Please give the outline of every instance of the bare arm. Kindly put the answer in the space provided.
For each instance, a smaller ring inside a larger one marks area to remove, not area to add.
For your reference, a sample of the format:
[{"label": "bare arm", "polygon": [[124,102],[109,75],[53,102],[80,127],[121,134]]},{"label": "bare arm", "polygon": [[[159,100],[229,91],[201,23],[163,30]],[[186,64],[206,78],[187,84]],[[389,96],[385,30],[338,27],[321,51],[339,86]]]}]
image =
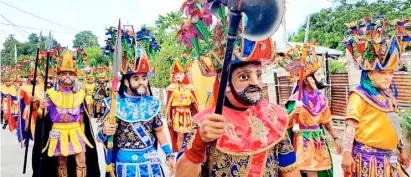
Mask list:
[{"label": "bare arm", "polygon": [[346,122],[346,126],[343,138],[343,152],[347,152],[351,153],[353,148],[355,135],[356,131],[356,127],[358,126],[358,122],[355,120],[351,119],[347,119]]},{"label": "bare arm", "polygon": [[301,174],[298,168],[293,169],[292,171],[286,172],[280,172],[280,177],[301,177]]},{"label": "bare arm", "polygon": [[157,131],[155,131],[155,132],[157,139],[160,145],[166,144],[167,143],[167,139],[165,134],[163,130],[161,129]]},{"label": "bare arm", "polygon": [[337,136],[333,128],[332,127],[332,123],[330,122],[322,125],[324,126],[324,127],[330,134],[334,139],[338,137]]},{"label": "bare arm", "polygon": [[175,177],[198,177],[201,171],[201,163],[198,164],[194,163],[187,159],[185,155],[183,154],[178,160],[177,162],[176,171]]}]

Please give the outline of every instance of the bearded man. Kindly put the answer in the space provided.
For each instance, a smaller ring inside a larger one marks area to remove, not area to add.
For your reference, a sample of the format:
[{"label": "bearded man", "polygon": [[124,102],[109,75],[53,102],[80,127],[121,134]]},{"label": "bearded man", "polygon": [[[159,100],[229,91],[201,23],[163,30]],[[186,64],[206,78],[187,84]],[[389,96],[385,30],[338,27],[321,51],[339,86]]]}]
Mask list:
[{"label": "bearded man", "polygon": [[[167,140],[162,120],[161,121],[160,109],[161,103],[159,99],[149,95],[149,87],[148,89],[149,76],[153,74],[150,70],[150,67],[147,55],[141,44],[136,42],[136,46],[132,45],[128,48],[123,48],[127,53],[136,49],[134,59],[128,59],[128,55],[123,55],[123,60],[121,70],[122,77],[117,99],[113,101],[110,97],[105,99],[105,103],[107,110],[105,115],[109,115],[111,111],[115,111],[116,124],[111,124],[106,116],[103,123],[99,127],[99,131],[97,135],[99,141],[103,143],[107,148],[108,144],[108,136],[113,136],[113,140],[112,157],[106,157],[109,167],[109,173],[110,177],[118,176],[119,177],[165,177],[161,164],[157,146],[159,144],[164,152],[169,166],[171,175],[174,173],[175,167],[174,156],[170,145]],[[116,110],[110,110],[110,106],[112,101],[116,104]],[[122,40],[127,40],[128,36],[122,36]],[[115,46],[107,46],[111,49]],[[130,40],[135,40],[133,36]],[[110,30],[109,33],[115,33]]]},{"label": "bearded man", "polygon": [[[331,111],[328,105],[328,99],[319,91],[327,87],[323,82],[325,77],[322,66],[324,60],[324,56],[318,56],[315,51],[315,45],[308,43],[303,46],[293,47],[287,51],[283,59],[279,65],[284,67],[290,74],[291,79],[297,83],[289,100],[286,104],[287,111],[289,115],[290,121],[288,127],[291,140],[296,151],[299,168],[303,176],[312,177],[333,177],[332,160],[331,155],[327,143],[324,129],[326,129],[334,139],[338,153],[341,153],[341,144],[335,132],[332,127],[332,120]],[[302,59],[304,63],[304,72],[301,78],[300,73],[300,65]],[[301,56],[301,53],[308,53],[308,56]],[[302,85],[299,84],[302,78]]]},{"label": "bearded man", "polygon": [[[183,144],[182,151],[178,154],[177,169],[176,177],[185,177],[204,176],[207,170],[211,176],[229,176],[234,177],[257,176],[271,176],[296,177],[300,176],[297,166],[295,153],[287,133],[286,126],[288,121],[286,112],[279,106],[263,100],[262,93],[262,78],[263,70],[262,63],[273,58],[272,40],[268,39],[258,42],[248,40],[240,37],[236,44],[234,54],[228,79],[228,86],[226,91],[222,115],[214,114],[216,104],[196,114],[193,119],[198,125],[189,134]],[[203,56],[203,60],[199,60],[200,67],[208,66],[208,62],[213,64],[214,71],[217,75],[212,96],[208,101],[216,101],[221,73],[221,65],[225,49],[221,47],[226,45],[220,39],[227,39],[217,34],[223,34],[223,25],[215,25],[213,43],[218,48],[213,49],[208,56]],[[240,29],[247,29],[244,17]],[[210,143],[216,140],[216,149],[210,148]],[[204,162],[208,157],[209,163],[207,167]],[[213,75],[209,73],[202,73],[206,75]]]},{"label": "bearded man", "polygon": [[[48,100],[40,100],[40,113],[37,115],[47,115],[44,117],[38,116],[42,121],[36,121],[36,128],[34,145],[33,150],[33,177],[52,176],[65,177],[72,176],[83,177],[90,176],[88,177],[100,176],[100,171],[98,165],[98,161],[96,147],[93,135],[93,130],[90,123],[87,110],[85,103],[85,94],[83,90],[76,87],[76,80],[78,72],[76,67],[73,62],[71,51],[67,50],[64,54],[61,62],[62,66],[57,68],[57,73],[59,79],[55,88],[47,89],[46,93]],[[42,169],[39,168],[40,159],[42,162]],[[44,134],[40,133],[44,128]],[[75,158],[68,158],[73,155]],[[39,169],[42,173],[38,174]],[[39,143],[43,140],[43,144]]]}]

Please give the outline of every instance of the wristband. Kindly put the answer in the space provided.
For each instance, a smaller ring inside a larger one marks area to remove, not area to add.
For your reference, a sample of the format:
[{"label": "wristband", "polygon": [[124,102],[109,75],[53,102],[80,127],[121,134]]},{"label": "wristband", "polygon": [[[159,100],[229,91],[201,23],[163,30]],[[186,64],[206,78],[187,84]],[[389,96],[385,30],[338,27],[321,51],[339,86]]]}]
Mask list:
[{"label": "wristband", "polygon": [[191,146],[189,145],[185,148],[184,153],[187,159],[194,163],[200,163],[204,161],[207,147],[208,145],[208,143],[204,143],[201,138],[200,133],[198,128],[192,140],[190,140],[191,142]]},{"label": "wristband", "polygon": [[175,159],[175,155],[173,154],[166,156],[166,160],[171,159]]},{"label": "wristband", "polygon": [[97,135],[99,139],[103,142],[107,140],[107,136],[104,135],[102,130],[100,130]]},{"label": "wristband", "polygon": [[170,144],[166,143],[166,144],[161,145],[161,147],[164,152],[166,156],[169,156],[173,154],[172,149]]}]

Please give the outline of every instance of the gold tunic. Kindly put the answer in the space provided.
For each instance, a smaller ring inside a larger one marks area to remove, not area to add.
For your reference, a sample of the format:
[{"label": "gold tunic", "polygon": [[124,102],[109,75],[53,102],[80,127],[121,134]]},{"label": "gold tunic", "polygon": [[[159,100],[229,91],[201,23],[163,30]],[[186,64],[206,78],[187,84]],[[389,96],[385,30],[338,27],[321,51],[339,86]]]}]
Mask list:
[{"label": "gold tunic", "polygon": [[88,84],[90,83],[86,83],[85,85],[84,83],[84,88],[86,96],[85,95],[86,102],[87,104],[91,104],[93,99],[93,94],[95,87],[94,83]]},{"label": "gold tunic", "polygon": [[173,83],[167,89],[169,97],[167,104],[167,108],[168,120],[172,122],[172,126],[175,132],[188,133],[194,128],[195,124],[191,119],[192,116],[191,111],[192,113],[191,107],[193,103],[196,109],[198,105],[194,93],[194,88],[191,84],[185,85],[183,84],[181,85]]},{"label": "gold tunic", "polygon": [[[365,96],[358,92],[353,92],[350,97],[348,102],[347,113],[347,117],[358,121],[358,125],[356,129],[355,141],[359,142],[366,145],[376,148],[387,150],[393,150],[397,147],[398,141],[396,132],[391,125],[390,121],[385,112],[395,112],[397,108],[392,107],[387,110],[383,110],[366,98]],[[390,103],[392,100],[390,98]]]}]

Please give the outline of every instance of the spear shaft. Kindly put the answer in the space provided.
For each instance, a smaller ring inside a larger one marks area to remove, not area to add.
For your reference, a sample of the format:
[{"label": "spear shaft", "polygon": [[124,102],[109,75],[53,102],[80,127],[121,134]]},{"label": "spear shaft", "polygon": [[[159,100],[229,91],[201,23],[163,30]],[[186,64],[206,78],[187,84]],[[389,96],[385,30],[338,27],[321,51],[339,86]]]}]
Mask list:
[{"label": "spear shaft", "polygon": [[[26,135],[25,139],[25,143],[26,147],[25,148],[25,152],[23,168],[23,174],[27,173],[26,172],[27,161],[29,142],[29,134],[31,131],[32,113],[34,104],[33,100],[30,100],[29,118],[28,125],[28,132],[24,135]],[[37,71],[39,59],[39,53],[40,49],[38,46],[36,54],[35,66],[33,84],[31,98],[34,98],[35,92],[35,88],[37,75]],[[33,137],[35,136],[33,135],[32,135]]]},{"label": "spear shaft", "polygon": [[[50,49],[48,49],[47,54],[46,62],[45,75],[45,80],[44,93],[44,97],[46,97],[47,86],[48,80],[49,63],[50,57]],[[41,123],[41,127],[40,146],[42,147],[41,150],[43,148],[44,134],[44,123],[45,113],[47,108],[43,110],[41,120],[40,118]],[[40,154],[39,165],[38,173],[38,177],[40,177],[42,173],[42,154]]]}]

